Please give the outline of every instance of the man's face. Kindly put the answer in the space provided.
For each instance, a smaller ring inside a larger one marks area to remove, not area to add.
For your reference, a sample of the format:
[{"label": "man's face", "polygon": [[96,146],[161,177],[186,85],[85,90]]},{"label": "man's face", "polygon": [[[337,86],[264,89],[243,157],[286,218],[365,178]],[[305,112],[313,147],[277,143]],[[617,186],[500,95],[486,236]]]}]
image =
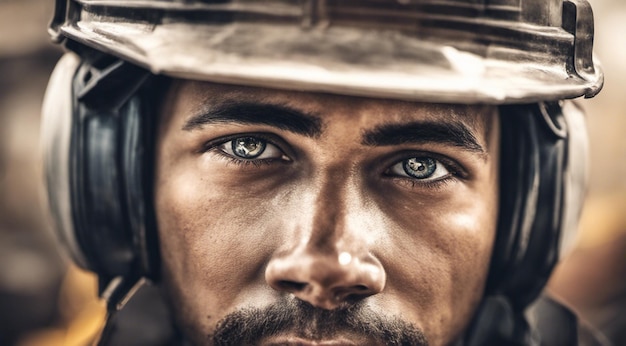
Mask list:
[{"label": "man's face", "polygon": [[159,125],[156,159],[155,201],[163,266],[163,281],[178,323],[186,337],[198,344],[328,345],[423,344],[439,345],[451,343],[462,334],[482,296],[496,229],[498,206],[498,158],[499,136],[498,117],[496,107],[439,105],[229,86],[177,80],[169,90]]}]

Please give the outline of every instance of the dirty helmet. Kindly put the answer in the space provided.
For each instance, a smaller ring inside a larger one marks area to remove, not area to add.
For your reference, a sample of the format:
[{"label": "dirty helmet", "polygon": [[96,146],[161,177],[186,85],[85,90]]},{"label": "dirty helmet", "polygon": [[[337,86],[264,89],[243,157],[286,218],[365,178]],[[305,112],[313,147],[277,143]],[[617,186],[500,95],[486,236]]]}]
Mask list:
[{"label": "dirty helmet", "polygon": [[351,1],[327,0],[212,0],[82,0],[78,1],[57,1],[56,15],[50,29],[57,42],[68,39],[116,56],[145,68],[155,74],[225,83],[432,102],[504,104],[556,100],[595,95],[603,84],[602,74],[592,55],[593,21],[590,5],[584,0],[356,0]]}]

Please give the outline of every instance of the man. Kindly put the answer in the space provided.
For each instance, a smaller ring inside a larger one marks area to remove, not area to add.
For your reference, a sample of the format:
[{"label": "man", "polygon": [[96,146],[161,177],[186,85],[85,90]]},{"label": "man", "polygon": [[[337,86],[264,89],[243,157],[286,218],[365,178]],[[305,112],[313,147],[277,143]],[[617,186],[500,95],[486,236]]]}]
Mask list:
[{"label": "man", "polygon": [[560,230],[574,227],[580,202],[572,198],[584,187],[573,150],[584,145],[584,135],[570,130],[580,123],[581,113],[571,104],[554,101],[598,93],[603,77],[591,54],[592,16],[586,1],[301,1],[151,1],[58,1],[51,33],[77,55],[66,55],[52,78],[46,103],[49,194],[60,231],[77,262],[99,274],[102,294],[114,312],[146,278],[159,285],[171,310],[179,342],[224,345],[490,345],[574,342],[576,329],[572,315],[550,299],[536,307],[534,320],[553,315],[552,325],[529,326],[523,313],[539,294],[557,258]]}]

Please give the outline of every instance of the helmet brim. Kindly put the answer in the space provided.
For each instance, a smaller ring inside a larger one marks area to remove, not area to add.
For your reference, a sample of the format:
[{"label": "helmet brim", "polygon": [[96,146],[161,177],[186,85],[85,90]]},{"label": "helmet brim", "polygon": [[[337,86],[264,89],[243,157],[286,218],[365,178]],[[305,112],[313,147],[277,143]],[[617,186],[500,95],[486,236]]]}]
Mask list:
[{"label": "helmet brim", "polygon": [[83,15],[79,21],[65,23],[60,29],[62,35],[81,43],[123,58],[146,68],[155,73],[173,77],[233,84],[372,97],[443,103],[475,103],[498,104],[524,103],[594,96],[601,88],[604,77],[596,60],[585,74],[577,73],[569,53],[573,52],[574,36],[561,29],[544,32],[528,30],[527,37],[545,36],[541,42],[522,42],[514,46],[476,39],[434,39],[417,34],[395,30],[342,26],[304,28],[300,26],[258,22],[231,22],[215,23],[163,20],[159,23],[122,21],[101,16]]}]

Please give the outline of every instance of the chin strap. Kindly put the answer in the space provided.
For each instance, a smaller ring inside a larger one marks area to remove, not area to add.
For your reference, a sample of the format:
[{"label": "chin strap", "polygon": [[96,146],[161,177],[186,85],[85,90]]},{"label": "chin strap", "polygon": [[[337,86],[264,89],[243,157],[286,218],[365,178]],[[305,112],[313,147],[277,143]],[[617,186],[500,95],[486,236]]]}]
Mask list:
[{"label": "chin strap", "polygon": [[571,311],[547,296],[542,295],[525,311],[516,311],[511,303],[503,296],[489,296],[484,299],[479,308],[462,344],[464,346],[502,345],[521,346],[578,345],[578,339],[577,318]]},{"label": "chin strap", "polygon": [[[156,346],[166,345],[179,346],[191,346],[184,342],[181,334],[175,327],[171,313],[161,288],[151,284],[149,280],[141,279],[133,285],[125,285],[121,282],[116,284],[112,281],[109,285],[112,294],[109,298],[106,324],[97,342],[97,346],[135,345]],[[123,286],[127,287],[131,286],[132,290],[124,291]]]},{"label": "chin strap", "polygon": [[532,345],[540,345],[532,336],[530,328],[524,317],[523,312],[519,312],[515,311],[509,301],[504,296],[489,296],[484,298],[476,313],[473,321],[465,338],[464,346],[503,345],[517,345],[521,346]]},{"label": "chin strap", "polygon": [[101,298],[107,302],[107,310],[104,327],[98,339],[97,345],[102,346],[107,345],[113,331],[115,323],[112,322],[118,311],[122,309],[141,287],[148,283],[147,279],[143,278],[143,277],[137,280],[133,280],[119,276],[112,279],[101,292]]}]

